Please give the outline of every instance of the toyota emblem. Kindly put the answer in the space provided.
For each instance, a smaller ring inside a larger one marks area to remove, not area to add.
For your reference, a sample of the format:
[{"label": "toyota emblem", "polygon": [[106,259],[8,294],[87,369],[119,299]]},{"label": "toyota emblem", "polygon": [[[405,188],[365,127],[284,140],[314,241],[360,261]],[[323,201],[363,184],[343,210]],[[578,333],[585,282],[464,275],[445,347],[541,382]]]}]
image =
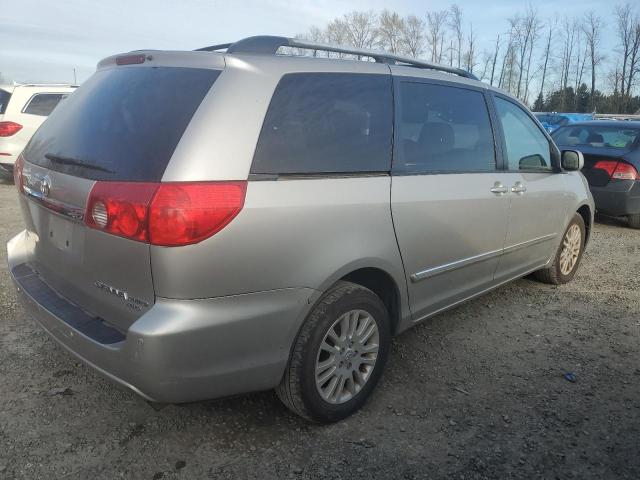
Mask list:
[{"label": "toyota emblem", "polygon": [[48,176],[43,178],[40,184],[40,193],[41,193],[43,197],[47,197],[50,193],[51,187],[51,181],[49,177]]}]

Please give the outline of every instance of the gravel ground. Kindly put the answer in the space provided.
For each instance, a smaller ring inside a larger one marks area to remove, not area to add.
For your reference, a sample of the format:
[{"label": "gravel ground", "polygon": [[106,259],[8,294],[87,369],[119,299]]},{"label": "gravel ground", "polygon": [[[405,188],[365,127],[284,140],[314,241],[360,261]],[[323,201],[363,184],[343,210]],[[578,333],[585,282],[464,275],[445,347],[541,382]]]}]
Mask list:
[{"label": "gravel ground", "polygon": [[[556,288],[524,278],[428,321],[394,339],[389,365],[377,390],[363,410],[351,418],[330,426],[310,425],[287,411],[272,392],[184,405],[153,406],[102,378],[67,354],[43,333],[17,304],[7,271],[4,247],[0,259],[0,478],[158,479],[189,478],[446,478],[469,479],[502,478],[640,478],[640,232],[627,228],[623,222],[598,218],[579,273],[571,284]],[[22,227],[12,186],[0,183],[0,240],[4,243]],[[567,371],[575,374],[575,384],[562,377]],[[53,388],[66,389],[65,394],[49,395]]]}]

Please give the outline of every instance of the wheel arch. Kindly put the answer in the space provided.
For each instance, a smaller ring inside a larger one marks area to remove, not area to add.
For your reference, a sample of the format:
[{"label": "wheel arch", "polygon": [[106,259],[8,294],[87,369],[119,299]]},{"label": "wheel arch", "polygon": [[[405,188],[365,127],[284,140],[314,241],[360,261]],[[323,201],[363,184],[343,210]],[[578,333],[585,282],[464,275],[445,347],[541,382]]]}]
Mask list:
[{"label": "wheel arch", "polygon": [[390,316],[392,336],[403,329],[403,325],[412,317],[409,308],[406,280],[403,270],[399,271],[392,265],[379,259],[368,258],[356,261],[344,266],[326,279],[318,290],[325,292],[331,288],[338,281],[348,281],[362,286],[371,290],[382,300]]},{"label": "wheel arch", "polygon": [[585,226],[585,246],[586,246],[590,238],[591,231],[593,219],[593,215],[594,213],[591,208],[588,204],[582,204],[576,211],[583,219]]}]

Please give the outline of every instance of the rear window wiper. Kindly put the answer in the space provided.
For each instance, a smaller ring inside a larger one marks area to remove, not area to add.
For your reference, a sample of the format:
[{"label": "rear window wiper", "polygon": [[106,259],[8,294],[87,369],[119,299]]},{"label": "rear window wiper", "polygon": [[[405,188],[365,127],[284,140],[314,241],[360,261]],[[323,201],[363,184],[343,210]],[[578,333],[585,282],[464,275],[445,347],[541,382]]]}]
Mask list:
[{"label": "rear window wiper", "polygon": [[100,171],[108,173],[114,174],[115,172],[102,166],[89,163],[69,157],[47,153],[43,156],[51,161],[55,163],[82,167],[87,169]]}]

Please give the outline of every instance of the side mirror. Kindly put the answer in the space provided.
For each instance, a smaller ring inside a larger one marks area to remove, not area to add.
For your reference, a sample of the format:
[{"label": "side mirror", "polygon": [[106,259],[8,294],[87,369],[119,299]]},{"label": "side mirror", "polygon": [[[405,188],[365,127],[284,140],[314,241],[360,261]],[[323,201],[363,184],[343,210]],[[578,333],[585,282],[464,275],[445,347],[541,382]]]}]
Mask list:
[{"label": "side mirror", "polygon": [[563,150],[561,154],[561,164],[563,169],[567,171],[578,171],[582,169],[584,165],[584,158],[582,152],[575,150]]}]

